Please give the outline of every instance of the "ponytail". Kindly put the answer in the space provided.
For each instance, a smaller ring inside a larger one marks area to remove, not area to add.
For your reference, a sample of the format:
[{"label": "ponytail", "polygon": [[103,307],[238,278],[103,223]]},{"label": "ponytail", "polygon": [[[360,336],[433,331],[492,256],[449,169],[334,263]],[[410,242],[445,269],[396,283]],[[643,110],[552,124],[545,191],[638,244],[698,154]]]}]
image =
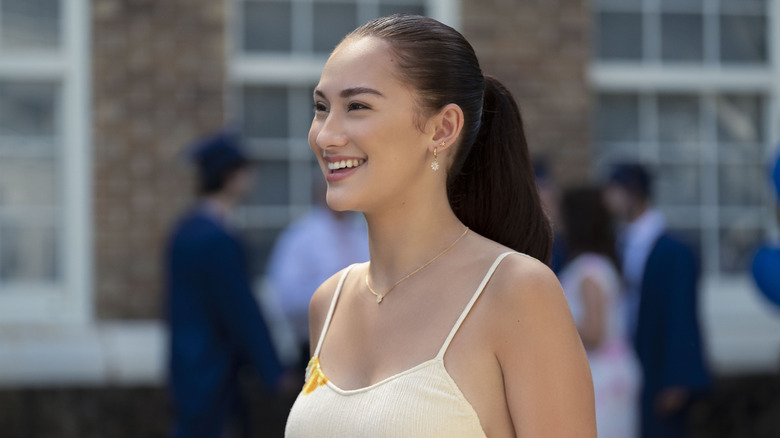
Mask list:
[{"label": "ponytail", "polygon": [[433,114],[449,103],[457,104],[464,112],[464,124],[458,148],[448,174],[447,188],[450,204],[457,217],[474,231],[488,238],[547,263],[550,259],[552,243],[550,223],[541,208],[518,107],[510,93],[497,79],[483,75],[473,48],[458,31],[431,18],[400,14],[371,20],[348,35],[346,39],[370,36],[382,39],[394,48],[399,76],[416,90],[423,116]]},{"label": "ponytail", "polygon": [[466,225],[483,236],[548,263],[550,259],[552,246],[552,233],[549,221],[541,206],[519,110],[513,96],[499,80],[486,75],[481,122],[473,147],[463,144],[456,154],[449,174],[447,186],[450,204],[458,218]]}]

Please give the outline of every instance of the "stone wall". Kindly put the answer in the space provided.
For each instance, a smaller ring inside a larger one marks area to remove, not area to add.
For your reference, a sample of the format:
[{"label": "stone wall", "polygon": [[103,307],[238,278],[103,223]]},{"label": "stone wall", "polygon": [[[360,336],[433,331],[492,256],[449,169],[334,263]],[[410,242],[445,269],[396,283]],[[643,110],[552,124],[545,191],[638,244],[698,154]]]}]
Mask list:
[{"label": "stone wall", "polygon": [[530,149],[534,156],[547,157],[555,177],[563,184],[583,181],[588,177],[589,153],[590,89],[587,78],[587,68],[589,60],[589,13],[588,2],[583,0],[462,0],[462,31],[475,49],[485,73],[495,75],[506,84],[520,105]]},{"label": "stone wall", "polygon": [[94,135],[93,169],[94,195],[94,283],[96,316],[101,319],[146,318],[161,316],[161,269],[163,244],[166,231],[177,214],[189,202],[192,189],[191,177],[182,156],[182,148],[199,136],[221,126],[225,118],[226,8],[222,0],[97,0],[92,3],[92,79]]}]

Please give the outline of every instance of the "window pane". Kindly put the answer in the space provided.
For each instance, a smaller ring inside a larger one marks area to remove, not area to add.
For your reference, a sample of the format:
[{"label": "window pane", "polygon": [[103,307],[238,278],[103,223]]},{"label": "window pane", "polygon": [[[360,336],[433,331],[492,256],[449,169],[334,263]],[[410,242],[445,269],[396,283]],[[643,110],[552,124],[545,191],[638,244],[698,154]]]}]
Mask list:
[{"label": "window pane", "polygon": [[642,58],[642,17],[640,13],[602,12],[597,15],[596,44],[596,54],[598,59],[617,60],[637,60]]},{"label": "window pane", "polygon": [[56,128],[56,119],[55,115],[57,95],[57,89],[55,84],[15,82],[0,82],[0,136],[51,136],[55,134]]},{"label": "window pane", "polygon": [[26,281],[30,282],[53,281],[57,279],[58,275],[57,257],[58,251],[57,233],[55,227],[42,225],[41,226],[27,225],[25,221],[15,218],[7,218],[0,222],[0,286],[4,282]]},{"label": "window pane", "polygon": [[291,44],[292,10],[291,2],[252,2],[244,2],[243,45],[244,51],[251,52],[259,51],[276,52],[289,52],[292,48]]},{"label": "window pane", "polygon": [[252,86],[244,88],[243,105],[243,131],[249,138],[286,138],[288,134],[288,92],[286,88],[268,87],[256,87]]},{"label": "window pane", "polygon": [[658,135],[661,157],[665,160],[673,160],[683,158],[694,158],[698,156],[700,147],[699,108],[699,101],[697,96],[658,96]]},{"label": "window pane", "polygon": [[720,263],[721,271],[731,273],[744,272],[748,270],[751,262],[754,251],[763,239],[764,233],[759,229],[751,228],[733,227],[735,228],[721,230],[720,235]]},{"label": "window pane", "polygon": [[696,12],[701,13],[703,8],[703,0],[661,0],[661,7],[663,11],[673,11]]},{"label": "window pane", "polygon": [[61,36],[61,12],[59,0],[1,0],[0,5],[0,41],[4,50],[22,50],[59,49]]},{"label": "window pane", "polygon": [[0,160],[0,208],[11,206],[35,206],[50,207],[58,204],[57,190],[59,186],[59,176],[57,163],[53,159],[31,158],[19,158],[3,156]]},{"label": "window pane", "polygon": [[402,13],[418,15],[425,15],[425,10],[424,6],[417,4],[384,4],[379,7],[380,16],[385,16],[394,14],[398,13]]},{"label": "window pane", "polygon": [[700,204],[699,175],[699,169],[694,166],[665,166],[656,171],[655,194],[655,199],[658,204],[667,205],[684,206]]},{"label": "window pane", "polygon": [[717,113],[718,135],[719,141],[732,142],[758,142],[762,141],[763,113],[762,102],[760,96],[719,96],[717,100]]},{"label": "window pane", "polygon": [[628,10],[634,10],[638,11],[641,10],[642,2],[644,0],[597,0],[598,8],[600,10],[604,10],[608,9],[611,10],[615,9]]},{"label": "window pane", "polygon": [[662,32],[662,59],[668,61],[701,61],[703,58],[703,19],[702,15],[696,14],[662,14],[661,20]]},{"label": "window pane", "polygon": [[765,14],[767,10],[767,0],[720,0],[721,10],[724,12],[739,13]]},{"label": "window pane", "polygon": [[255,182],[254,187],[246,202],[250,205],[286,205],[290,203],[289,171],[289,166],[288,161],[272,160],[262,160],[255,166]]},{"label": "window pane", "polygon": [[766,177],[766,169],[760,165],[720,165],[718,171],[718,181],[720,204],[722,206],[752,206],[761,205],[764,198],[764,189],[767,184]]},{"label": "window pane", "polygon": [[330,52],[343,38],[347,34],[357,27],[357,7],[354,2],[348,3],[323,3],[319,2],[314,4],[314,37],[313,46],[315,52]]},{"label": "window pane", "polygon": [[596,138],[600,141],[630,141],[635,142],[639,140],[639,103],[637,95],[629,94],[602,94],[598,96],[596,104],[596,115],[597,119],[596,128]]},{"label": "window pane", "polygon": [[749,63],[762,63],[767,61],[767,39],[768,35],[765,17],[734,15],[736,16],[721,16],[720,21],[720,54],[722,62]]},{"label": "window pane", "polygon": [[289,138],[308,140],[308,132],[312,122],[313,116],[313,94],[314,86],[310,87],[299,87],[290,89],[290,96],[291,112],[289,124]]}]

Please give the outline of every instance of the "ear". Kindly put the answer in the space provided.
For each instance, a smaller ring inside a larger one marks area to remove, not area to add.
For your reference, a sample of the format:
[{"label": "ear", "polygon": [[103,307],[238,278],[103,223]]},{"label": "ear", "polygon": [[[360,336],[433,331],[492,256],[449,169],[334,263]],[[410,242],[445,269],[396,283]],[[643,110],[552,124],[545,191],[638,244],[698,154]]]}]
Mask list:
[{"label": "ear", "polygon": [[435,146],[440,152],[446,151],[455,144],[463,128],[464,120],[463,110],[453,102],[444,106],[440,112],[431,119],[433,126],[433,134],[429,148],[432,152]]}]

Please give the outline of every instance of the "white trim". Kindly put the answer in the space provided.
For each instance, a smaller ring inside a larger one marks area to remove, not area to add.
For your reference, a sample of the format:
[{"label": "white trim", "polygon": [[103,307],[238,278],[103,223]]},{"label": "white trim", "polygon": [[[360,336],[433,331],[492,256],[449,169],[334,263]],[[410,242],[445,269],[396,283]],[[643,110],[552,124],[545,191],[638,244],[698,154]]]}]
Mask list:
[{"label": "white trim", "polygon": [[241,85],[251,83],[259,83],[272,85],[307,86],[317,82],[326,61],[327,56],[310,56],[302,55],[286,56],[260,55],[254,56],[244,55],[233,57],[229,71],[230,76],[234,83]]},{"label": "white trim", "polygon": [[429,11],[429,16],[456,29],[460,29],[462,24],[461,9],[461,0],[428,0],[427,4]]},{"label": "white trim", "polygon": [[113,385],[126,386],[143,384],[160,385],[165,382],[168,336],[162,321],[137,321],[133,322],[116,322],[85,326],[29,326],[25,325],[0,327],[0,387],[49,387],[53,385],[75,385],[96,386]]},{"label": "white trim", "polygon": [[2,53],[0,55],[0,78],[5,79],[11,79],[24,78],[24,80],[60,80],[69,63],[65,57],[56,53],[49,55],[33,54],[17,55]]},{"label": "white trim", "polygon": [[713,92],[766,92],[777,86],[776,74],[768,67],[742,68],[687,66],[650,65],[639,63],[630,64],[598,62],[590,65],[588,72],[590,82],[597,91],[631,91],[636,92],[659,91],[679,91],[692,93]]},{"label": "white trim", "polygon": [[0,324],[28,323],[85,324],[92,320],[91,211],[91,170],[90,161],[91,139],[90,86],[90,56],[89,43],[91,16],[90,4],[87,0],[72,0],[62,7],[62,44],[58,53],[29,55],[21,54],[4,54],[0,59],[0,78],[11,80],[48,80],[58,82],[60,91],[56,104],[60,136],[59,141],[62,175],[59,197],[62,215],[58,230],[60,274],[59,282],[47,285],[26,285],[22,288],[12,286],[0,293]]},{"label": "white trim", "polygon": [[702,295],[699,305],[701,328],[711,365],[717,374],[733,374],[749,372],[776,372],[780,358],[780,315],[777,308],[771,305],[761,295],[748,275],[736,276],[705,276],[702,283]]}]

